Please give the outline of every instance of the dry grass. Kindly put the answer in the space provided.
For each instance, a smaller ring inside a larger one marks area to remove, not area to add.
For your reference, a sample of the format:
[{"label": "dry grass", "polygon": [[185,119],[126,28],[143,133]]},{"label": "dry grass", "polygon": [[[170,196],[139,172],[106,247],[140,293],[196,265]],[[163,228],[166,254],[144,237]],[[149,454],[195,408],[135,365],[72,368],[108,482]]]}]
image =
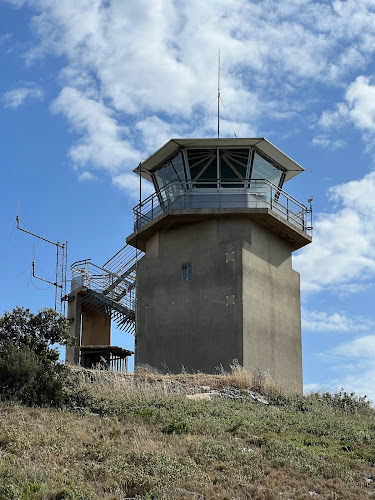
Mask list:
[{"label": "dry grass", "polygon": [[87,370],[77,367],[73,368],[83,384],[87,383],[91,388],[93,380],[95,384],[95,391],[106,390],[110,389],[125,395],[145,395],[153,394],[159,396],[164,396],[172,394],[189,394],[200,392],[204,386],[214,390],[218,390],[228,387],[234,387],[240,389],[249,389],[264,395],[274,394],[280,391],[279,387],[275,384],[269,375],[257,368],[250,374],[234,359],[230,372],[225,372],[222,367],[218,367],[218,374],[192,373],[170,374],[163,374],[148,365],[140,365],[133,374],[112,373],[104,370]]},{"label": "dry grass", "polygon": [[[185,395],[206,385],[218,389],[231,385],[240,389],[255,388],[254,377],[235,365],[230,374],[208,375],[200,374],[162,375],[146,370],[129,376],[97,371],[75,370],[72,379],[77,401],[70,411],[30,408],[18,405],[0,404],[0,500],[121,500],[125,498],[164,499],[253,499],[257,500],[288,499],[299,500],[312,499],[375,499],[375,481],[366,483],[365,478],[375,478],[375,414],[353,399],[354,406],[358,403],[358,413],[345,411],[316,396],[305,398],[276,394],[272,385],[269,393],[273,398],[269,406],[254,403],[250,398],[239,400],[188,401]],[[266,390],[266,380],[261,377],[262,391]]]}]

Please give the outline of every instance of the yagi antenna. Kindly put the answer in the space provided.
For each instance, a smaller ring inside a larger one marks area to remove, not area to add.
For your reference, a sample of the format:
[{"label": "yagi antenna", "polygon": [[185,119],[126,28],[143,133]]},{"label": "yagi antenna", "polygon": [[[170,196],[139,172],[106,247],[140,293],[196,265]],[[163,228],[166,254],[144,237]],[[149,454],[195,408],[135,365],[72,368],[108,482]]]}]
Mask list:
[{"label": "yagi antenna", "polygon": [[56,281],[54,282],[46,280],[40,277],[35,274],[35,245],[33,252],[32,273],[35,278],[55,286],[55,310],[61,314],[65,313],[66,282],[67,258],[67,250],[68,242],[63,243],[51,241],[32,232],[20,227],[19,209],[19,201],[18,199],[16,221],[18,229],[32,236],[55,246],[57,251],[56,258]]}]

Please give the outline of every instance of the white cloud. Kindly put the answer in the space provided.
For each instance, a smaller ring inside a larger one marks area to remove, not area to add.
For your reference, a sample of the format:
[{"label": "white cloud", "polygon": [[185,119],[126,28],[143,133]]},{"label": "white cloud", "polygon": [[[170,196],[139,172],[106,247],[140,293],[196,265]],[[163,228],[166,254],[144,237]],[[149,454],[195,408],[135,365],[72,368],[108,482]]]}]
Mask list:
[{"label": "white cloud", "polygon": [[113,111],[105,105],[100,99],[89,96],[73,88],[65,87],[57,98],[52,104],[51,108],[53,112],[63,114],[68,120],[72,127],[81,137],[70,149],[69,155],[76,166],[81,167],[91,166],[104,169],[114,173],[136,166],[142,154],[135,149],[126,138],[129,131],[127,127],[120,125]]},{"label": "white cloud", "polygon": [[12,5],[17,8],[21,8],[26,2],[26,0],[6,0],[6,2],[10,3]]},{"label": "white cloud", "polygon": [[362,360],[366,359],[370,359],[375,363],[375,335],[367,335],[369,336],[364,336],[343,344],[335,348],[331,352],[331,354],[345,358],[358,358]]},{"label": "white cloud", "polygon": [[[133,200],[139,200],[139,178],[136,174],[132,173],[123,173],[113,177],[113,181],[114,185],[118,187],[127,191]],[[153,185],[146,181],[142,179],[142,200],[144,200],[150,195],[154,192]]]},{"label": "white cloud", "polygon": [[329,110],[323,111],[317,125],[325,129],[335,128],[344,126],[348,122],[349,114],[349,110],[346,104],[342,103],[338,103],[333,111]]},{"label": "white cloud", "polygon": [[366,395],[373,401],[375,401],[375,387],[374,383],[375,377],[375,335],[366,335],[341,344],[330,351],[324,356],[326,360],[339,375],[330,381],[330,385],[333,389],[337,389],[341,387],[348,391],[353,391],[358,395]]},{"label": "white cloud", "polygon": [[3,94],[2,99],[5,107],[13,108],[15,109],[29,101],[34,100],[39,101],[44,98],[44,90],[34,83],[30,82],[24,82],[22,86],[6,92]]},{"label": "white cloud", "polygon": [[365,130],[375,131],[375,85],[371,84],[372,79],[360,75],[349,87],[346,93],[346,100],[349,106],[349,115],[351,120],[358,129]]},{"label": "white cloud", "polygon": [[96,176],[90,172],[86,171],[84,171],[79,175],[78,180],[80,182],[94,181],[97,180],[97,176]]},{"label": "white cloud", "polygon": [[[88,171],[92,168],[107,169],[113,176],[129,172],[138,162],[140,156],[148,156],[156,145],[187,130],[191,136],[216,136],[216,106],[207,107],[217,93],[217,48],[221,48],[222,60],[221,83],[222,97],[239,136],[257,135],[264,117],[296,122],[305,119],[306,108],[316,99],[312,83],[342,85],[345,78],[364,66],[375,51],[374,13],[372,2],[364,0],[358,5],[355,1],[324,3],[308,0],[270,0],[266,6],[261,3],[244,0],[191,0],[185,3],[163,0],[133,2],[92,0],[75,1],[71,0],[25,0],[26,5],[36,12],[31,24],[36,40],[26,55],[29,63],[48,54],[59,57],[66,62],[59,73],[63,88],[52,109],[64,114],[79,138],[68,153],[75,165]],[[342,141],[317,136],[314,144],[333,149],[342,148]],[[223,109],[222,135],[234,136],[233,125]],[[322,123],[335,119],[327,113],[321,119]],[[7,0],[20,8],[23,0]],[[349,99],[359,103],[358,97],[353,94]],[[303,88],[303,99],[298,98]]]},{"label": "white cloud", "polygon": [[13,35],[10,33],[5,33],[7,34],[0,35],[0,45],[2,45],[9,41],[9,39],[10,41]]},{"label": "white cloud", "polygon": [[305,330],[319,332],[338,332],[345,333],[349,332],[353,334],[357,332],[368,331],[375,328],[375,322],[358,317],[352,319],[343,313],[336,312],[332,314],[322,311],[313,311],[302,307],[302,328]]},{"label": "white cloud", "polygon": [[341,149],[345,146],[345,142],[341,140],[332,140],[327,137],[327,136],[323,135],[319,135],[315,137],[314,137],[313,141],[312,141],[314,145],[323,147],[332,151],[336,150]]},{"label": "white cloud", "polygon": [[339,128],[351,123],[364,134],[364,139],[373,142],[374,140],[373,134],[375,133],[375,82],[374,78],[368,77],[361,75],[356,78],[348,87],[345,94],[345,101],[336,105],[334,110],[324,110],[318,122],[318,126],[326,130],[328,129]]},{"label": "white cloud", "polygon": [[140,131],[142,134],[143,143],[146,150],[152,152],[157,150],[172,138],[176,138],[180,137],[180,131],[184,126],[184,124],[176,124],[170,123],[155,116],[152,116],[140,121],[135,124],[136,129]]},{"label": "white cloud", "polygon": [[302,249],[300,253],[294,257],[294,267],[301,272],[301,286],[304,291],[319,291],[325,288],[336,290],[336,286],[342,286],[365,283],[375,275],[375,227],[373,223],[373,215],[375,207],[375,172],[371,172],[359,181],[353,181],[332,187],[329,192],[332,201],[337,202],[337,210],[330,213],[319,214],[314,224],[314,232],[313,243]]}]

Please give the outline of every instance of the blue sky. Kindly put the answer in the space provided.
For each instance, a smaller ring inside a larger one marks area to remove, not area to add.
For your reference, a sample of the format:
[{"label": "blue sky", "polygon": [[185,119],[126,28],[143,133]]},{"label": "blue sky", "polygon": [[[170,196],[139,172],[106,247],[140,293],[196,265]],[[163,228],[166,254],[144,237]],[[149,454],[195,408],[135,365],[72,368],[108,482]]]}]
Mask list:
[{"label": "blue sky", "polygon": [[[3,0],[0,4],[0,81],[2,193],[0,201],[1,241],[0,254],[0,313],[21,304],[33,310],[54,304],[54,289],[30,278],[33,255],[41,275],[53,280],[55,260],[54,248],[14,229],[17,202],[20,198],[20,220],[26,228],[55,241],[69,241],[69,262],[89,257],[100,266],[121,247],[132,230],[132,208],[137,201],[138,179],[130,170],[172,137],[215,137],[216,120],[217,50],[221,49],[222,136],[265,137],[308,170],[286,184],[284,189],[304,203],[314,194],[314,242],[294,255],[294,268],[301,273],[304,377],[306,389],[342,387],[375,398],[375,312],[374,308],[375,242],[375,182],[374,159],[375,135],[375,5],[373,0],[342,1],[282,0],[251,1],[245,0],[157,0],[149,1],[96,0]],[[115,344],[131,347],[133,338],[114,332]]]}]

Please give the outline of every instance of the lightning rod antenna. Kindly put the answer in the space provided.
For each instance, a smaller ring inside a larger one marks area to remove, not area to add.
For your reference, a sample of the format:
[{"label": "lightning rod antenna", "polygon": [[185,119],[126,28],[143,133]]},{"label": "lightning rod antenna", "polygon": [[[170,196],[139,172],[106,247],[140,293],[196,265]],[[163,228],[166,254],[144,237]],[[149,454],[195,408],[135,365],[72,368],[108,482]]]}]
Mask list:
[{"label": "lightning rod antenna", "polygon": [[220,136],[220,49],[218,49],[218,99],[218,112],[217,110],[218,125],[217,129],[218,139]]}]

